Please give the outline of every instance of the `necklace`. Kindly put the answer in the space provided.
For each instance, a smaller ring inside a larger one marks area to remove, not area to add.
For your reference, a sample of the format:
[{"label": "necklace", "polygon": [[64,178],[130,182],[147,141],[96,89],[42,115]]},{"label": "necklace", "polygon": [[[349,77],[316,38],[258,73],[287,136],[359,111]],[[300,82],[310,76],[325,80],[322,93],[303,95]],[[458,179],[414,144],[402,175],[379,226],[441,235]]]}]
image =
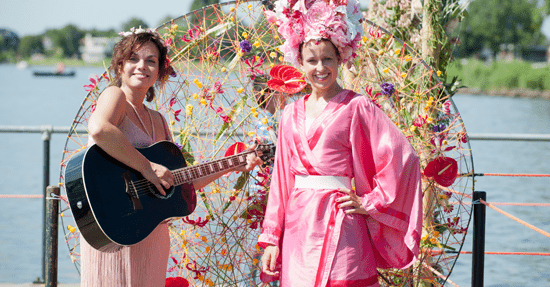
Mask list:
[{"label": "necklace", "polygon": [[143,127],[146,134],[154,141],[155,132],[153,123],[151,115],[149,110],[145,107],[145,109],[147,112],[148,113],[151,124],[152,130],[152,135],[149,133],[134,105],[131,103],[127,101],[132,107],[138,119]]}]

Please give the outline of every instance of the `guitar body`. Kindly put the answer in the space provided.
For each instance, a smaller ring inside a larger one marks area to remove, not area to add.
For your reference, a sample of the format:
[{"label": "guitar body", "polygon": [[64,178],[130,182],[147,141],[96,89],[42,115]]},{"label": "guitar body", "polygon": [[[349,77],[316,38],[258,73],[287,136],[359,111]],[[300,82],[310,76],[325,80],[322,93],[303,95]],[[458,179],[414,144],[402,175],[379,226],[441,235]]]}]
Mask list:
[{"label": "guitar body", "polygon": [[[123,246],[133,245],[144,239],[164,220],[174,217],[183,217],[192,213],[196,206],[196,194],[191,184],[187,183],[165,190],[166,196],[160,195],[153,185],[144,180],[140,173],[115,160],[95,144],[73,156],[67,164],[65,171],[65,181],[68,200],[77,225],[84,239],[94,248],[106,252],[113,252],[118,250]],[[137,148],[150,161],[166,166],[170,170],[182,168],[186,166],[183,155],[176,145],[167,141],[162,141],[145,148]]]}]

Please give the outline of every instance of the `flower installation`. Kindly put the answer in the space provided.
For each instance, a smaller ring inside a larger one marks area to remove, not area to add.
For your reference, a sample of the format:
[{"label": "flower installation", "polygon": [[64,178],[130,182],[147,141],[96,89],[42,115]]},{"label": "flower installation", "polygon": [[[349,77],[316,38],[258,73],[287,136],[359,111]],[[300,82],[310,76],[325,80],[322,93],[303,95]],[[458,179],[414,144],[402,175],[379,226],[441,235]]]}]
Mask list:
[{"label": "flower installation", "polygon": [[[293,17],[278,6],[271,10],[258,1],[252,2],[229,2],[204,8],[172,20],[156,29],[169,48],[169,58],[175,74],[159,83],[155,100],[148,105],[165,116],[188,165],[194,165],[237,153],[255,142],[269,142],[264,131],[277,131],[279,117],[265,112],[257,101],[258,96],[273,97],[283,93],[289,102],[307,93],[308,86],[297,65],[289,66],[281,51],[295,46],[282,47],[281,33],[292,33],[292,27],[278,27],[280,17]],[[319,4],[303,15],[315,17],[329,13],[336,21],[341,13],[352,13],[354,29],[363,29],[363,37],[351,39],[357,47],[357,57],[340,68],[340,81],[344,87],[363,94],[379,106],[405,135],[420,156],[423,174],[424,216],[420,263],[406,270],[380,270],[380,285],[385,286],[442,286],[457,259],[456,251],[462,246],[470,215],[470,206],[464,203],[473,188],[471,155],[464,125],[443,84],[437,80],[437,71],[426,65],[415,51],[392,34],[353,13],[344,5],[330,12],[325,4]],[[263,252],[257,244],[269,191],[271,165],[266,165],[251,172],[227,174],[201,190],[197,190],[197,207],[194,213],[184,218],[175,218],[169,222],[171,237],[171,258],[167,270],[167,286],[186,286],[185,280],[191,286],[260,286],[260,259]],[[78,130],[86,127],[97,97],[109,84],[109,74],[92,79],[83,89],[84,100],[75,118],[65,146],[61,172],[71,156],[86,146],[88,136]],[[61,218],[71,258],[79,269],[79,232],[66,205]],[[282,92],[265,94],[265,89],[255,90],[255,85]],[[61,175],[60,184],[63,188],[64,179]]]}]

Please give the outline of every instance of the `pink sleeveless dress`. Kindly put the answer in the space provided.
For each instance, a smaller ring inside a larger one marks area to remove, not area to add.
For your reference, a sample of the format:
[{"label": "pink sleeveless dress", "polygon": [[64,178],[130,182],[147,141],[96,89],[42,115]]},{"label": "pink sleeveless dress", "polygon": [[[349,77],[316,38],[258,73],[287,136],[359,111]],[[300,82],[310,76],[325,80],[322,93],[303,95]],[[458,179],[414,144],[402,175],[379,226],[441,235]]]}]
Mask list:
[{"label": "pink sleeveless dress", "polygon": [[[151,234],[142,241],[134,245],[125,247],[118,251],[113,253],[100,252],[92,247],[81,237],[80,243],[81,259],[81,287],[95,287],[130,286],[134,287],[143,286],[165,286],[166,274],[168,261],[170,250],[170,239],[167,223],[162,223]],[[153,144],[153,139],[139,128],[125,116],[119,128],[134,147],[144,147]],[[88,145],[93,144],[93,139],[90,138]],[[168,131],[167,124],[163,122],[166,130]]]}]

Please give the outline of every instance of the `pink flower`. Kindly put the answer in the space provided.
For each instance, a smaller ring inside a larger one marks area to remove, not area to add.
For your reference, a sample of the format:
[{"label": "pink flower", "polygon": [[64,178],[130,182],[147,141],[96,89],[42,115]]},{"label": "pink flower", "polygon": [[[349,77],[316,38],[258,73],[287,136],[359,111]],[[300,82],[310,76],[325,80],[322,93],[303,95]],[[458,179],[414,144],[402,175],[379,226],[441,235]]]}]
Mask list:
[{"label": "pink flower", "polygon": [[250,58],[246,58],[245,63],[250,67],[246,69],[251,74],[250,79],[253,80],[255,79],[257,75],[263,75],[264,73],[261,69],[257,69],[259,66],[260,68],[264,61],[262,57],[254,56]]},{"label": "pink flower", "polygon": [[178,110],[174,111],[173,111],[175,119],[178,121],[180,121],[180,119],[178,117],[181,112],[181,109]]},{"label": "pink flower", "polygon": [[202,31],[200,27],[196,27],[189,30],[188,31],[188,36],[184,35],[181,39],[186,42],[190,42],[197,39],[200,34]]},{"label": "pink flower", "polygon": [[263,13],[265,13],[267,21],[272,24],[276,24],[277,22],[277,20],[276,13],[270,10],[267,10]]},{"label": "pink flower", "polygon": [[93,90],[97,87],[97,85],[99,82],[99,78],[96,74],[95,76],[95,80],[93,77],[89,78],[89,79],[92,84],[82,86],[85,88],[85,90],[89,92]]}]

